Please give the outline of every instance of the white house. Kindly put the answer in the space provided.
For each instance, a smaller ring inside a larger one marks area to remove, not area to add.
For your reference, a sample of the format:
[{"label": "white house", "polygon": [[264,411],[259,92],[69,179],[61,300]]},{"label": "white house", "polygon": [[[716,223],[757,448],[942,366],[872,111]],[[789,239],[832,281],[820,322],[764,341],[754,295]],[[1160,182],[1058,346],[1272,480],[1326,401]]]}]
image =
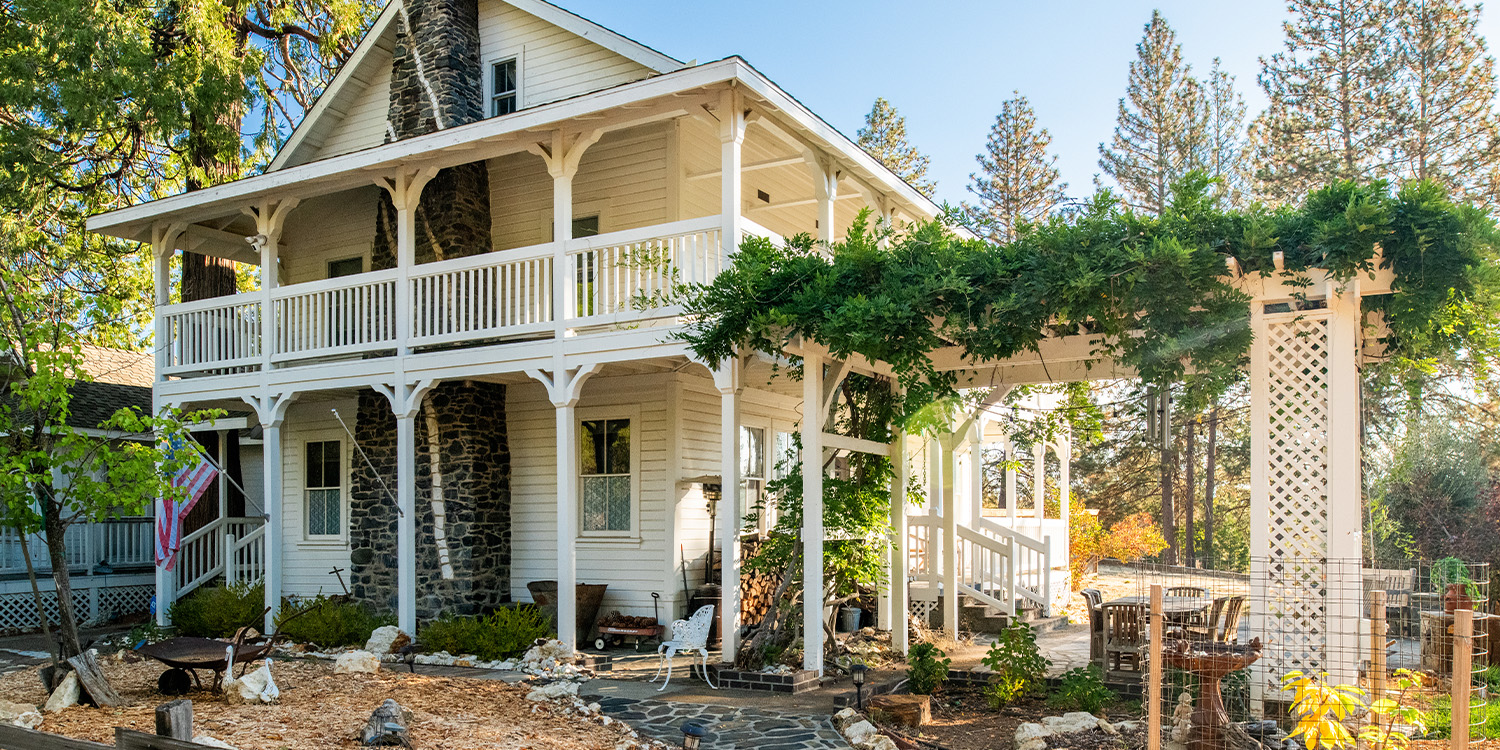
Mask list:
[{"label": "white house", "polygon": [[[711,281],[745,236],[840,238],[860,210],[894,223],[932,218],[940,209],[739,57],[688,65],[540,0],[397,0],[389,5],[263,175],[98,215],[88,222],[92,231],[151,244],[157,262],[156,402],[252,413],[263,443],[264,524],[225,515],[184,544],[182,568],[156,578],[163,602],[222,574],[234,580],[264,578],[272,608],[285,596],[341,592],[395,611],[408,631],[424,618],[530,600],[529,581],[562,581],[561,636],[574,640],[569,592],[575,582],[608,584],[603,607],[645,616],[661,593],[664,620],[685,612],[684,572],[698,586],[710,538],[705,483],[758,491],[799,429],[809,450],[892,450],[807,430],[804,403],[826,406],[844,372],[889,373],[879,362],[831,362],[803,382],[775,376],[777,361],[755,355],[710,370],[672,336],[684,321],[665,293],[673,283]],[[1002,516],[980,513],[977,465],[985,445],[1003,440],[983,412],[930,449],[909,440],[906,453],[952,513],[908,516],[903,502],[893,512],[901,541],[891,563],[920,601],[935,602],[939,585],[1012,613],[1018,597],[1044,607],[1065,587],[1066,525],[1012,502]],[[171,305],[172,259],[178,253],[204,253],[259,267],[257,291]],[[739,513],[720,512],[715,539],[724,550],[725,611],[737,617]],[[1007,384],[1048,379],[1033,362],[1009,362]],[[882,604],[881,625],[907,607],[908,588],[897,585]],[[937,535],[963,560],[938,576]]]}]

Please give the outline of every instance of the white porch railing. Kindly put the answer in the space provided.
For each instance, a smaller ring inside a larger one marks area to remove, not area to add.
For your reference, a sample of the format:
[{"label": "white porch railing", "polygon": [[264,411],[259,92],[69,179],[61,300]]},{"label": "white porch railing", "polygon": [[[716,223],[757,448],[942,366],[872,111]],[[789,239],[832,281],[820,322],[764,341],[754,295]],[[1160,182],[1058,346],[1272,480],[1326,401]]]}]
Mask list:
[{"label": "white porch railing", "polygon": [[[229,539],[244,539],[264,524],[264,520],[257,518],[221,518],[213,521],[201,528],[183,537],[179,550],[175,568],[176,578],[173,595],[179,599],[194,590],[216,579],[225,572],[225,552],[229,547]],[[263,571],[264,553],[263,548],[259,553]],[[263,534],[258,538],[260,546],[264,547]]]},{"label": "white porch railing", "polygon": [[168,306],[157,313],[164,316],[168,340],[165,350],[164,374],[206,370],[220,370],[259,365],[261,355],[262,303],[249,295],[237,295],[233,297],[214,299]]},{"label": "white porch railing", "polygon": [[[356,356],[370,352],[502,339],[551,332],[560,318],[573,328],[671,318],[680,312],[672,296],[678,285],[710,283],[727,265],[720,218],[709,216],[566,241],[565,300],[554,299],[555,242],[420,265],[407,269],[406,305],[398,311],[403,272],[389,269],[275,288],[267,297],[258,293],[162,307],[158,312],[166,325],[164,376],[199,375],[260,368],[269,360],[272,366],[337,356]],[[765,228],[746,222],[746,233],[772,235]]]},{"label": "white porch railing", "polygon": [[226,584],[233,585],[243,582],[252,585],[259,583],[265,575],[266,565],[265,524],[260,524],[248,533],[238,538],[226,525],[224,547],[227,552],[224,569]]},{"label": "white porch railing", "polygon": [[576,298],[567,316],[579,325],[608,324],[659,316],[673,308],[670,297],[678,283],[699,284],[711,282],[725,267],[725,258],[721,250],[721,220],[716,216],[571,240],[568,244],[569,282],[576,285]]},{"label": "white porch railing", "polygon": [[[959,592],[1014,616],[1016,599],[1021,598],[1035,603],[1049,616],[1052,608],[1054,548],[1049,537],[1040,540],[984,519],[969,524],[958,523],[956,538],[958,561],[957,580]],[[941,515],[909,515],[907,527],[909,558],[908,581],[914,592],[923,592],[929,600],[934,598],[946,574],[945,539]]]},{"label": "white porch railing", "polygon": [[1013,616],[1015,612],[1015,601],[1013,564],[1015,548],[1013,543],[1004,543],[964,526],[958,526],[956,539],[959,562],[959,590],[979,601]]},{"label": "white porch railing", "polygon": [[[67,564],[70,570],[90,570],[102,562],[115,569],[136,566],[150,566],[153,562],[154,551],[152,534],[153,522],[151,518],[121,518],[95,523],[82,523],[69,526],[64,537]],[[0,575],[24,574],[28,570],[19,535],[12,529],[0,530]],[[31,559],[33,568],[39,572],[51,572],[51,567],[44,535],[31,533],[25,541]]]}]

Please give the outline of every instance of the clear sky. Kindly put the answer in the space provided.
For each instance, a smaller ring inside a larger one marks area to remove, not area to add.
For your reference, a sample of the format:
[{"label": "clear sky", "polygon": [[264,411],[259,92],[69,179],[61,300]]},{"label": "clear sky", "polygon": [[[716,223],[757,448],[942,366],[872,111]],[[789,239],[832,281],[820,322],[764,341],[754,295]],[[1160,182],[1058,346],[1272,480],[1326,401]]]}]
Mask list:
[{"label": "clear sky", "polygon": [[[1272,0],[1165,0],[1156,3],[1131,0],[939,0],[923,3],[888,0],[763,0],[754,3],[713,0],[552,0],[563,7],[679,59],[704,62],[738,54],[851,138],[876,97],[885,96],[907,117],[909,139],[931,157],[940,200],[956,202],[967,197],[968,176],[1000,104],[1016,89],[1031,100],[1040,124],[1051,131],[1062,174],[1072,196],[1089,194],[1097,172],[1097,145],[1110,139],[1135,48],[1153,8],[1160,8],[1178,34],[1187,61],[1204,74],[1215,56],[1235,76],[1252,118],[1266,102],[1256,80],[1259,58],[1281,50],[1285,3]],[[1492,39],[1500,29],[1487,10],[1481,32]]]}]

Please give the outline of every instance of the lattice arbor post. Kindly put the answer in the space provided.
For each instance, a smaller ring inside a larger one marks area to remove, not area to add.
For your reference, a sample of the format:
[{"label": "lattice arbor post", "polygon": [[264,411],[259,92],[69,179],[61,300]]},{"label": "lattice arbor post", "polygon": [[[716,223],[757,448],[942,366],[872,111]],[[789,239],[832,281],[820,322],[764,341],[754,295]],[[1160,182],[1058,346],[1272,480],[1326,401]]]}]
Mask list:
[{"label": "lattice arbor post", "polygon": [[1265,656],[1257,665],[1258,675],[1252,680],[1257,704],[1287,671],[1326,672],[1335,683],[1354,683],[1357,679],[1362,591],[1360,573],[1362,500],[1360,460],[1360,280],[1324,281],[1305,289],[1305,299],[1290,298],[1285,283],[1265,283],[1252,301],[1251,322],[1254,338],[1250,363],[1252,440],[1251,552],[1252,556],[1251,635],[1266,641]]}]

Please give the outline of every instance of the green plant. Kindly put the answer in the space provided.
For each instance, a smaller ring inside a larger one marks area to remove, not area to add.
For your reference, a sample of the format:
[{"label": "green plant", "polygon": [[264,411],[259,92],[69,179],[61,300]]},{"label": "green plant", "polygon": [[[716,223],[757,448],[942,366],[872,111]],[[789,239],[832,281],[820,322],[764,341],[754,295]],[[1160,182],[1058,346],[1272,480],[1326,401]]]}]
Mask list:
[{"label": "green plant", "polygon": [[951,661],[941,649],[930,643],[920,643],[911,647],[908,657],[907,679],[910,692],[917,695],[927,695],[938,689],[946,682]]},{"label": "green plant", "polygon": [[1456,557],[1447,557],[1433,562],[1431,570],[1431,580],[1436,593],[1443,594],[1449,585],[1460,584],[1464,586],[1465,591],[1468,596],[1475,599],[1479,599],[1479,591],[1476,583],[1469,574],[1469,567],[1465,562]]},{"label": "green plant", "polygon": [[428,624],[419,631],[418,643],[425,653],[444,651],[454,655],[471,654],[482,660],[499,660],[520,657],[538,639],[553,637],[554,631],[550,619],[532,604],[500,608],[488,616],[456,617],[449,615]]},{"label": "green plant", "polygon": [[1006,705],[1032,692],[1045,677],[1046,670],[1050,665],[1050,660],[1041,654],[1036,644],[1034,631],[1023,623],[1015,622],[1002,631],[981,662],[993,672],[989,685],[984,690],[985,697],[995,709]]},{"label": "green plant", "polygon": [[1096,714],[1115,699],[1114,693],[1104,685],[1102,672],[1097,665],[1091,665],[1086,668],[1075,668],[1064,673],[1058,686],[1047,699],[1047,704],[1051,707],[1071,711],[1082,711]]},{"label": "green plant", "polygon": [[[1500,739],[1500,702],[1490,701],[1482,704],[1476,703],[1470,706],[1470,739]],[[1422,713],[1421,720],[1431,730],[1427,737],[1431,739],[1451,739],[1452,728],[1451,699],[1447,696],[1441,696],[1434,700],[1428,711]]]},{"label": "green plant", "polygon": [[171,629],[159,626],[154,619],[134,626],[126,637],[125,647],[132,649],[139,645],[158,642],[173,636]]},{"label": "green plant", "polygon": [[367,642],[373,630],[384,625],[395,624],[395,618],[389,615],[381,616],[372,613],[362,605],[343,599],[320,595],[314,598],[290,601],[282,608],[276,621],[276,632],[300,643],[306,643],[325,648],[361,645]]},{"label": "green plant", "polygon": [[214,586],[199,588],[172,605],[169,611],[170,618],[182,635],[212,638],[232,637],[241,627],[262,627],[265,608],[264,585],[235,584],[230,586]]},{"label": "green plant", "polygon": [[[1421,685],[1421,676],[1409,670],[1399,669],[1394,672],[1395,696],[1383,695],[1366,704],[1364,691],[1355,686],[1329,684],[1325,672],[1320,679],[1297,671],[1290,672],[1283,678],[1282,688],[1293,692],[1293,708],[1298,723],[1288,737],[1301,739],[1308,749],[1331,748],[1338,750],[1355,746],[1359,740],[1375,750],[1405,750],[1410,744],[1410,736],[1397,727],[1412,727],[1418,734],[1425,733],[1429,716],[1407,702],[1408,695]],[[1352,716],[1368,721],[1355,736],[1345,724]]]}]

